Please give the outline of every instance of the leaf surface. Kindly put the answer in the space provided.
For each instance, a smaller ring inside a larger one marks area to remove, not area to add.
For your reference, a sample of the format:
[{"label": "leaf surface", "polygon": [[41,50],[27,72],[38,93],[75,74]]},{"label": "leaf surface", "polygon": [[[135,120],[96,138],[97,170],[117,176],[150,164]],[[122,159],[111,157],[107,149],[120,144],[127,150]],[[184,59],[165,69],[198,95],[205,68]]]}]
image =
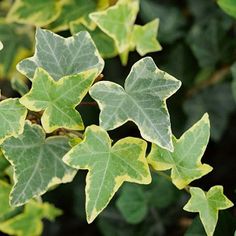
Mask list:
[{"label": "leaf surface", "polygon": [[64,38],[49,31],[38,28],[36,32],[36,47],[34,56],[26,59],[20,62],[17,66],[17,68],[19,71],[30,79],[32,79],[34,75],[36,68],[40,67],[47,71],[53,79],[57,81],[63,77],[71,75],[76,75],[87,70],[92,69],[97,69],[99,75],[103,69],[104,65],[104,61],[99,54],[88,32],[80,32],[73,36],[68,38]]},{"label": "leaf surface", "polygon": [[42,219],[45,218],[51,220],[58,216],[62,214],[61,210],[60,210],[56,208],[52,205],[48,203],[43,203],[32,201],[30,201],[25,207],[24,211],[22,213],[15,216],[3,222],[0,222],[0,231],[10,235],[23,236],[30,236],[34,235],[36,236],[41,235],[43,230],[43,226]]},{"label": "leaf surface", "polygon": [[59,2],[54,0],[46,0],[48,1],[42,0],[16,0],[13,4],[7,16],[7,21],[11,22],[15,22],[25,24],[29,24],[39,26],[44,26],[50,23],[56,19],[59,15],[60,14],[61,6]]},{"label": "leaf surface", "polygon": [[208,165],[201,163],[201,159],[203,155],[209,140],[210,132],[210,128],[209,119],[207,114],[205,114],[200,121],[199,121],[181,136],[180,139],[173,138],[174,148],[174,152],[172,153],[168,151],[153,145],[150,153],[148,157],[148,161],[152,166],[155,170],[160,171],[171,169],[171,175],[172,181],[176,186],[177,188],[182,189],[194,180],[200,178],[210,172],[213,168]]},{"label": "leaf surface", "polygon": [[63,163],[62,158],[70,148],[68,144],[68,139],[61,136],[53,136],[45,139],[45,134],[39,125],[31,125],[30,122],[25,122],[24,133],[16,138],[13,137],[8,139],[3,143],[2,148],[4,155],[14,168],[14,185],[10,195],[10,201],[11,205],[18,206],[22,205],[29,201],[31,198],[39,196],[46,192],[51,186],[62,183],[70,182],[73,178],[75,174],[75,170],[69,167]]},{"label": "leaf surface", "polygon": [[55,130],[62,127],[69,129],[80,130],[84,129],[83,121],[79,113],[75,108],[81,101],[88,91],[90,87],[95,79],[97,75],[96,69],[87,71],[76,75],[70,76],[66,76],[58,81],[53,80],[53,79],[44,69],[38,68],[35,73],[35,75],[32,83],[32,87],[30,91],[20,99],[20,102],[30,110],[34,111],[38,111],[45,110],[41,118],[43,128],[44,128],[47,133],[53,132]]},{"label": "leaf surface", "polygon": [[208,192],[204,192],[202,189],[195,187],[191,187],[190,190],[191,197],[187,204],[184,206],[184,210],[191,212],[198,212],[203,225],[208,236],[213,236],[218,219],[218,214],[219,210],[223,210],[229,208],[233,206],[233,204],[223,193],[223,187],[221,186],[213,186]]},{"label": "leaf surface", "polygon": [[106,131],[100,127],[92,125],[88,127],[85,132],[85,137],[84,141],[72,148],[72,150],[67,153],[63,159],[67,164],[77,169],[85,169],[89,171],[86,178],[86,208],[87,220],[90,224],[96,217],[107,205],[116,192],[123,183],[124,181],[133,182],[141,184],[149,184],[151,180],[150,172],[148,166],[145,156],[146,146],[146,142],[140,139],[128,137],[120,140],[111,147],[111,141]]},{"label": "leaf surface", "polygon": [[236,18],[236,4],[235,0],[217,0],[218,5],[228,14],[233,17]]},{"label": "leaf surface", "polygon": [[165,72],[158,69],[153,60],[149,57],[147,57],[134,64],[125,82],[125,88],[123,88],[119,85],[112,82],[105,81],[96,83],[90,90],[90,94],[98,103],[101,110],[100,117],[100,124],[104,129],[109,130],[115,129],[125,123],[129,120],[134,122],[138,127],[143,138],[160,146],[169,150],[173,150],[170,120],[166,104],[166,99],[176,92],[182,83]]},{"label": "leaf surface", "polygon": [[1,123],[0,128],[0,144],[7,138],[11,136],[17,137],[16,136],[23,132],[24,123],[25,117],[26,119],[27,112],[26,108],[19,103],[19,99],[15,99],[11,98],[0,102],[0,119]]}]

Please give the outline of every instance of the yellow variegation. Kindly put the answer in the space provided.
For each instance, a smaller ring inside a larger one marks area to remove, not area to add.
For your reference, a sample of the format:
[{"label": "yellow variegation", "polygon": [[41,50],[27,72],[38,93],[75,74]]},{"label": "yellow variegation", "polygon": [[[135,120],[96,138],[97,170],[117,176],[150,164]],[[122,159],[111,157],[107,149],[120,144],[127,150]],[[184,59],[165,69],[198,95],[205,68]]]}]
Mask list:
[{"label": "yellow variegation", "polygon": [[111,141],[106,131],[99,127],[94,125],[88,127],[85,132],[85,136],[84,141],[73,147],[64,157],[63,160],[69,165],[77,169],[84,169],[89,170],[86,179],[86,208],[87,220],[90,224],[107,205],[116,192],[123,183],[125,181],[143,184],[149,184],[151,181],[151,177],[148,165],[145,157],[146,147],[147,146],[146,142],[140,139],[128,137],[120,140],[111,147]]},{"label": "yellow variegation", "polygon": [[194,180],[200,178],[208,173],[212,170],[212,167],[206,164],[201,164],[201,159],[204,153],[209,140],[210,132],[210,128],[209,119],[207,114],[205,114],[200,121],[199,121],[187,131],[182,135],[180,139],[173,138],[174,152],[172,153],[159,147],[155,145],[152,146],[152,150],[148,156],[148,161],[155,170],[160,171],[171,169],[171,178],[173,182],[177,188],[182,189]]}]

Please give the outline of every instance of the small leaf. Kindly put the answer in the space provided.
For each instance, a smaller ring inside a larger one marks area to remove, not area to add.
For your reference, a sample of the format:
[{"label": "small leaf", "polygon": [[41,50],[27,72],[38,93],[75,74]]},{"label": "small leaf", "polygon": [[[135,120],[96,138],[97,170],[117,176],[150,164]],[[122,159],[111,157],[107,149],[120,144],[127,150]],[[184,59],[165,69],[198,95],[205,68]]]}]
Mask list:
[{"label": "small leaf", "polygon": [[10,204],[16,206],[22,205],[29,201],[31,198],[39,196],[43,194],[52,186],[57,184],[70,182],[73,178],[75,174],[75,170],[65,165],[61,159],[70,148],[68,144],[68,139],[61,136],[55,136],[45,139],[45,134],[39,125],[32,125],[26,121],[23,134],[16,138],[10,138],[5,141],[2,146],[3,153],[14,169],[14,185],[10,197]]},{"label": "small leaf", "polygon": [[233,206],[233,204],[223,193],[223,187],[221,186],[213,186],[206,194],[202,189],[195,187],[191,187],[190,190],[191,197],[187,204],[184,206],[184,210],[191,212],[199,212],[202,223],[208,236],[213,236],[218,219],[218,212],[219,210],[223,210],[229,208]]},{"label": "small leaf", "polygon": [[79,130],[83,130],[84,128],[83,122],[79,112],[77,112],[75,108],[81,101],[86,94],[93,82],[97,76],[97,72],[95,69],[80,73],[76,75],[70,76],[66,76],[58,81],[54,81],[52,77],[44,70],[40,68],[38,68],[35,73],[30,92],[28,93],[20,99],[20,102],[30,110],[34,111],[38,111],[45,110],[43,114],[41,119],[43,127],[47,133],[53,132],[55,130],[62,127],[69,129]]},{"label": "small leaf", "polygon": [[25,95],[29,90],[28,86],[27,86],[25,81],[19,77],[13,77],[10,82],[11,82],[11,85],[12,89],[19,93],[21,96]]},{"label": "small leaf", "polygon": [[160,51],[162,48],[156,38],[159,24],[159,20],[157,19],[150,22],[143,26],[137,25],[134,26],[133,35],[132,35],[134,47],[136,47],[138,53],[142,56],[143,56],[148,53],[153,52]]},{"label": "small leaf", "polygon": [[95,30],[88,30],[85,26],[78,22],[72,22],[70,25],[70,29],[73,35],[81,31],[88,31],[90,34],[99,52],[103,58],[109,58],[114,57],[118,54],[117,50],[115,46],[114,40],[107,35],[97,27],[96,28]]},{"label": "small leaf", "polygon": [[201,159],[204,153],[209,140],[210,132],[210,128],[209,119],[207,114],[205,114],[200,121],[199,121],[187,131],[182,135],[180,139],[173,138],[174,148],[174,152],[172,153],[168,151],[153,145],[151,152],[148,157],[148,161],[152,166],[155,170],[160,171],[171,169],[171,175],[172,181],[176,186],[177,188],[182,189],[194,180],[200,178],[210,172],[213,168],[208,165],[201,163]]},{"label": "small leaf", "polygon": [[61,12],[59,16],[54,22],[50,24],[49,28],[54,31],[58,32],[59,31],[63,31],[69,29],[69,24],[73,21],[78,21],[89,27],[94,28],[93,24],[89,18],[89,13],[93,12],[96,10],[97,6],[97,0],[62,0],[61,2],[62,8]]},{"label": "small leaf", "polygon": [[1,121],[0,130],[0,144],[7,138],[12,136],[16,137],[17,136],[23,132],[24,123],[27,113],[27,112],[26,108],[19,103],[19,99],[11,99],[11,98],[0,102],[0,117]]},{"label": "small leaf", "polygon": [[148,203],[144,192],[142,188],[139,188],[139,186],[129,184],[124,186],[120,195],[117,201],[116,200],[116,204],[118,208],[127,222],[131,224],[135,224],[139,223],[144,219],[147,214],[148,210]]},{"label": "small leaf", "polygon": [[60,210],[56,208],[52,205],[47,203],[43,203],[32,201],[30,201],[25,207],[24,211],[21,213],[10,219],[0,223],[0,231],[10,235],[23,236],[41,235],[41,234],[43,230],[43,226],[42,219],[45,218],[51,220],[58,216],[62,214],[61,210]]},{"label": "small leaf", "polygon": [[86,179],[86,208],[87,220],[90,224],[96,217],[107,205],[116,192],[123,183],[125,181],[143,184],[148,184],[151,182],[151,178],[147,162],[145,156],[146,146],[146,142],[140,139],[128,137],[120,140],[111,147],[111,141],[106,131],[99,127],[94,125],[88,127],[85,132],[85,138],[83,142],[72,148],[72,150],[67,153],[63,159],[67,164],[77,169],[84,169],[89,170]]},{"label": "small leaf", "polygon": [[143,138],[160,146],[169,150],[173,150],[170,120],[166,104],[166,99],[176,92],[182,83],[165,72],[158,69],[152,59],[147,57],[137,62],[132,68],[131,71],[126,80],[124,89],[119,85],[112,82],[105,81],[96,83],[90,90],[90,94],[98,103],[101,110],[100,117],[100,124],[104,129],[109,130],[115,129],[125,123],[129,120],[134,122],[138,127]]},{"label": "small leaf", "polygon": [[63,77],[72,75],[76,75],[87,70],[96,68],[99,75],[103,69],[104,65],[104,61],[99,54],[90,36],[87,32],[81,32],[73,36],[74,37],[64,38],[49,31],[38,28],[36,32],[36,48],[34,56],[30,58],[23,60],[16,66],[19,71],[30,79],[32,79],[34,75],[36,68],[40,67],[47,71],[53,79],[57,81]]},{"label": "small leaf", "polygon": [[0,42],[0,52],[3,48],[3,45],[1,41]]},{"label": "small leaf", "polygon": [[59,16],[61,8],[61,4],[57,1],[53,0],[46,0],[48,1],[40,0],[16,0],[13,4],[7,16],[7,21],[11,22],[15,22],[25,24],[29,24],[37,26],[44,26],[50,23],[55,20]]},{"label": "small leaf", "polygon": [[103,11],[95,12],[90,14],[90,18],[98,25],[98,27],[114,40],[118,51],[120,54],[124,52],[129,49],[131,34],[133,29],[133,25],[136,19],[138,12],[139,8],[139,4],[138,0],[119,0],[117,4]]},{"label": "small leaf", "polygon": [[233,17],[236,18],[236,4],[235,0],[217,0],[218,5],[228,14]]}]

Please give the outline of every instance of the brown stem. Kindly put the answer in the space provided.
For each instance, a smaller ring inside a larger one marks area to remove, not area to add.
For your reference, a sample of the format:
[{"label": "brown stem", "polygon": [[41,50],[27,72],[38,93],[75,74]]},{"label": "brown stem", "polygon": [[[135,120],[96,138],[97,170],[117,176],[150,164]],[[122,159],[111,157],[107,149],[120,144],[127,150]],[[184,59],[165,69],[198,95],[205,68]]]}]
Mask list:
[{"label": "brown stem", "polygon": [[81,106],[98,106],[97,102],[82,102],[78,105]]}]

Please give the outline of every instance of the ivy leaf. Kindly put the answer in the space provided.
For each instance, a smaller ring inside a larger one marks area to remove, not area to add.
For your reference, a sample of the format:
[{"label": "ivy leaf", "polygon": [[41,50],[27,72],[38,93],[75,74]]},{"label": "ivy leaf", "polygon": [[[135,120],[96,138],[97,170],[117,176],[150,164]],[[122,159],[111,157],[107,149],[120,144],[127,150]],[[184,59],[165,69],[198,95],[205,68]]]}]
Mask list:
[{"label": "ivy leaf", "polygon": [[218,214],[219,210],[223,210],[229,208],[233,206],[233,204],[223,193],[223,187],[221,186],[213,186],[206,194],[202,189],[195,187],[191,187],[190,190],[191,197],[187,204],[184,206],[184,210],[191,212],[199,212],[200,218],[207,234],[209,236],[213,236],[218,219]]},{"label": "ivy leaf", "polygon": [[78,22],[72,22],[70,25],[70,29],[73,35],[81,31],[88,31],[90,34],[99,52],[103,58],[109,58],[114,57],[118,54],[117,51],[114,41],[114,40],[107,35],[101,30],[100,30],[97,26],[95,30],[90,30],[85,26],[82,24]]},{"label": "ivy leaf", "polygon": [[9,163],[4,156],[1,150],[0,151],[0,176],[1,178],[4,174],[4,172],[6,169],[10,164]]},{"label": "ivy leaf", "polygon": [[30,201],[25,207],[24,211],[21,213],[10,219],[0,223],[0,231],[10,235],[23,236],[41,235],[43,229],[43,225],[42,220],[44,218],[51,220],[58,216],[62,214],[61,210],[60,210],[56,208],[52,205],[48,203],[42,203],[34,201]]},{"label": "ivy leaf", "polygon": [[85,132],[85,137],[84,141],[74,147],[67,153],[63,159],[67,164],[77,169],[84,169],[89,170],[86,180],[86,208],[87,220],[90,224],[96,217],[107,205],[116,192],[123,183],[124,181],[133,182],[141,184],[147,184],[151,182],[151,178],[147,162],[145,156],[146,146],[146,142],[140,139],[128,137],[120,140],[111,147],[111,141],[106,131],[100,127],[92,125],[88,127]]},{"label": "ivy leaf", "polygon": [[12,89],[14,90],[22,96],[26,94],[29,90],[29,89],[24,79],[22,79],[19,77],[14,77],[10,80]]},{"label": "ivy leaf", "polygon": [[0,52],[3,48],[3,45],[1,41],[0,42]]},{"label": "ivy leaf", "polygon": [[159,20],[157,19],[150,22],[143,26],[137,25],[134,26],[133,35],[132,34],[133,40],[133,47],[136,47],[138,53],[142,56],[143,56],[148,53],[153,52],[160,51],[162,48],[156,38],[159,24]]},{"label": "ivy leaf", "polygon": [[30,110],[34,111],[38,111],[45,110],[43,114],[41,119],[43,127],[47,133],[53,132],[55,129],[63,127],[69,129],[80,130],[84,129],[83,121],[79,113],[75,108],[81,101],[86,94],[95,79],[97,74],[95,69],[80,73],[76,75],[63,77],[60,81],[54,81],[52,77],[44,70],[40,68],[38,68],[35,73],[30,92],[23,96],[19,101]]},{"label": "ivy leaf", "polygon": [[90,94],[98,103],[101,110],[100,117],[100,124],[104,129],[109,130],[115,129],[125,123],[129,120],[134,122],[138,127],[143,138],[173,152],[173,147],[171,137],[171,129],[170,120],[166,104],[166,99],[176,92],[182,83],[165,72],[162,71],[157,68],[152,58],[147,57],[137,62],[132,68],[130,73],[127,78],[125,84],[125,90],[119,85],[112,82],[105,81],[96,83],[90,90]]},{"label": "ivy leaf", "polygon": [[177,188],[182,189],[194,180],[200,178],[208,173],[212,170],[211,166],[201,163],[201,159],[203,155],[209,140],[210,132],[210,128],[209,119],[207,114],[205,114],[200,121],[199,121],[181,136],[179,140],[173,137],[174,149],[173,153],[153,145],[151,152],[148,157],[148,161],[152,166],[155,170],[160,171],[172,169],[171,173],[171,177],[173,182]]},{"label": "ivy leaf", "polygon": [[4,46],[4,50],[0,51],[0,74],[2,78],[7,78],[12,76],[15,72],[15,65],[23,58],[28,56],[31,50],[30,28],[24,26],[20,26],[16,24],[9,24],[5,23],[3,19],[0,18],[0,38]]},{"label": "ivy leaf", "polygon": [[103,11],[95,12],[90,14],[90,18],[98,25],[98,27],[114,40],[118,51],[120,54],[123,53],[129,49],[130,41],[131,37],[131,33],[133,29],[133,25],[136,19],[139,9],[139,4],[138,0],[119,0],[117,4]]},{"label": "ivy leaf", "polygon": [[49,28],[56,32],[61,31],[63,31],[69,29],[69,26],[70,22],[75,21],[79,21],[90,28],[94,27],[89,17],[89,13],[93,12],[96,10],[97,6],[97,0],[64,0],[61,2],[62,8],[61,12],[59,16],[54,22],[50,24]]},{"label": "ivy leaf", "polygon": [[3,143],[2,148],[4,155],[14,168],[14,180],[15,182],[10,197],[10,205],[19,206],[24,204],[34,197],[39,196],[46,192],[50,187],[57,184],[70,182],[73,178],[75,174],[75,170],[65,165],[61,159],[70,148],[68,144],[68,139],[60,136],[55,136],[45,139],[45,134],[39,125],[31,125],[30,122],[25,122],[24,133],[16,138],[9,138]]},{"label": "ivy leaf", "polygon": [[28,0],[16,0],[10,10],[7,16],[7,21],[10,22],[15,22],[25,24],[29,24],[39,26],[44,26],[50,23],[55,20],[59,16],[61,8],[61,4],[54,0],[47,0],[49,1],[39,0],[34,1]]},{"label": "ivy leaf", "polygon": [[99,75],[103,69],[104,65],[104,61],[99,54],[90,36],[87,32],[81,32],[73,36],[74,37],[64,38],[49,31],[38,28],[36,32],[36,48],[34,56],[30,58],[23,60],[16,66],[19,71],[30,79],[32,79],[34,75],[36,68],[40,67],[47,71],[53,79],[57,81],[63,77],[71,75],[76,75],[84,71],[91,69],[96,68]]},{"label": "ivy leaf", "polygon": [[224,12],[225,12],[231,16],[235,18],[236,18],[236,4],[235,0],[217,0],[218,5],[222,8]]},{"label": "ivy leaf", "polygon": [[0,144],[7,138],[12,136],[16,137],[17,136],[23,132],[24,123],[27,113],[27,112],[26,108],[19,103],[19,99],[14,99],[10,98],[0,102],[0,117],[1,121],[0,130]]}]

